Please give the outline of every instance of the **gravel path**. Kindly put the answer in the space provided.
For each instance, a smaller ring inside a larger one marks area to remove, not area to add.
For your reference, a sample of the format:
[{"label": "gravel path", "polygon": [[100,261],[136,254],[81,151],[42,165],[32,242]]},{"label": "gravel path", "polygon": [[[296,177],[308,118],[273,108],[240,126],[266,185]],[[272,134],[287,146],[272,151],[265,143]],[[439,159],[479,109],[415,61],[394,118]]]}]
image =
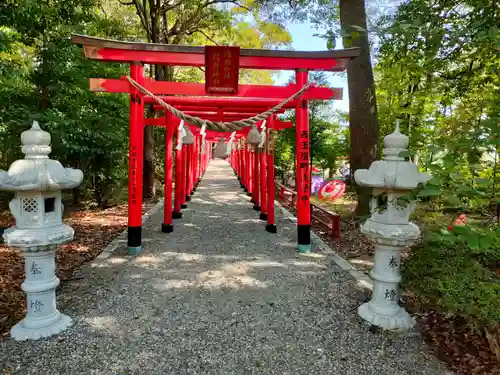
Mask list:
[{"label": "gravel path", "polygon": [[322,374],[357,375],[450,374],[427,351],[418,334],[371,333],[368,326],[356,316],[356,307],[367,297],[347,273],[341,270],[328,256],[317,253],[308,256],[298,254],[295,245],[295,227],[277,212],[278,236],[267,233],[226,162],[213,161],[181,220],[175,222],[175,233],[165,234],[160,232],[162,213],[154,215],[144,227],[144,252],[136,257],[128,257],[124,246],[107,260],[96,262],[82,271],[86,278],[63,284],[59,293],[59,309],[75,318],[76,324],[64,334],[46,340],[18,343],[8,340],[0,344],[1,370],[11,367],[12,374],[94,374],[98,375],[143,374],[179,375],[198,374],[236,375],[243,374]]}]

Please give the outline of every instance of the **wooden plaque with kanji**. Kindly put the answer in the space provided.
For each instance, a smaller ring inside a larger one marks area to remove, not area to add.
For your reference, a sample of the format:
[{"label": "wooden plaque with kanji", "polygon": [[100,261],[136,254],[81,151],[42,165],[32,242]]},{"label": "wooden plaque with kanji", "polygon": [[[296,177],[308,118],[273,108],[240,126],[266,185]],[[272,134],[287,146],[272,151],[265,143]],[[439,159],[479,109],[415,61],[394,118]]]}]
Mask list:
[{"label": "wooden plaque with kanji", "polygon": [[216,46],[205,46],[205,71],[206,89],[207,93],[232,94],[236,94],[238,91],[239,65],[240,47]]}]

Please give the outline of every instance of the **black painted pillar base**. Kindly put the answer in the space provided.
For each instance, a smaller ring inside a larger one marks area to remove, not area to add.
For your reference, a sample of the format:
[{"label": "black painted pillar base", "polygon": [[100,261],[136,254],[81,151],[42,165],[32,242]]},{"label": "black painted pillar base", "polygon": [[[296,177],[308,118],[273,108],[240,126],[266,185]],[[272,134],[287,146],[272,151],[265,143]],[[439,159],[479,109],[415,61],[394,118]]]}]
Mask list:
[{"label": "black painted pillar base", "polygon": [[127,241],[128,245],[128,253],[131,255],[135,255],[139,254],[141,250],[141,246],[142,228],[141,226],[134,226],[136,227],[129,226],[128,229]]},{"label": "black painted pillar base", "polygon": [[253,210],[258,211],[260,211],[261,207],[256,204],[254,204],[253,209]]},{"label": "black painted pillar base", "polygon": [[173,225],[174,224],[166,224],[162,223],[161,231],[164,233],[172,233],[174,228]]},{"label": "black painted pillar base", "polygon": [[297,238],[298,248],[301,253],[307,253],[311,252],[311,236],[310,232],[311,230],[311,226],[309,225],[302,225],[298,224],[297,227]]},{"label": "black painted pillar base", "polygon": [[244,188],[244,192],[247,193],[248,193],[248,190],[245,186]]},{"label": "black painted pillar base", "polygon": [[181,219],[182,217],[182,213],[180,212],[174,212],[176,211],[172,212],[172,218],[175,219]]},{"label": "black painted pillar base", "polygon": [[277,228],[275,224],[267,224],[265,230],[270,233],[277,233]]},{"label": "black painted pillar base", "polygon": [[186,195],[186,200],[187,202],[191,201],[191,196],[190,195]]},{"label": "black painted pillar base", "polygon": [[267,221],[267,215],[268,214],[264,213],[261,212],[259,216],[259,219],[265,221]]},{"label": "black painted pillar base", "polygon": [[181,208],[184,209],[186,209],[188,207],[187,204],[181,204]]}]

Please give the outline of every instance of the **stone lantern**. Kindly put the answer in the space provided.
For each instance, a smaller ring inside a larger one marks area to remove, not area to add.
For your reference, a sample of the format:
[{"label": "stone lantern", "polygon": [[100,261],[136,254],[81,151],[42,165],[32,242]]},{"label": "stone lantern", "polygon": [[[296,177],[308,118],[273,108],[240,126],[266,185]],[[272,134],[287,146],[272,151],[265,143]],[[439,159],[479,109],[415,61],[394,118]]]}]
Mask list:
[{"label": "stone lantern", "polygon": [[225,159],[227,156],[226,152],[227,150],[227,145],[224,138],[222,137],[220,137],[218,142],[215,147],[214,153],[214,157],[217,158]]},{"label": "stone lantern", "polygon": [[255,124],[254,123],[248,133],[247,138],[247,143],[251,145],[256,146],[260,144],[262,137]]},{"label": "stone lantern", "polygon": [[368,170],[364,169],[357,170],[354,175],[357,184],[373,188],[373,197],[371,203],[371,217],[361,226],[361,232],[374,244],[375,252],[374,267],[370,274],[373,281],[373,291],[371,300],[358,308],[358,314],[369,323],[387,329],[410,329],[414,324],[414,320],[399,304],[400,263],[401,251],[415,242],[420,236],[419,228],[408,220],[414,208],[414,202],[409,202],[406,198],[411,191],[417,188],[418,184],[426,181],[431,177],[426,173],[420,173],[416,165],[397,155],[408,149],[408,137],[399,132],[399,120],[394,132],[384,138],[383,160],[373,162]]},{"label": "stone lantern", "polygon": [[3,236],[7,245],[22,251],[25,258],[25,270],[26,278],[21,287],[27,295],[27,316],[11,329],[11,335],[15,340],[36,339],[53,335],[63,331],[72,324],[71,318],[60,313],[56,307],[55,289],[60,283],[55,274],[55,250],[58,245],[72,240],[74,236],[74,229],[62,223],[63,205],[61,201],[61,190],[77,187],[83,180],[83,171],[63,167],[58,161],[49,159],[51,136],[41,129],[36,121],[31,128],[21,134],[22,148],[25,158],[14,162],[7,172],[0,170],[0,190],[15,192],[15,196],[9,204],[10,209],[15,219],[15,225],[4,232]]},{"label": "stone lantern", "polygon": [[188,145],[192,145],[195,142],[193,134],[191,131],[189,126],[184,125],[184,128],[185,134],[182,139],[182,144]]}]

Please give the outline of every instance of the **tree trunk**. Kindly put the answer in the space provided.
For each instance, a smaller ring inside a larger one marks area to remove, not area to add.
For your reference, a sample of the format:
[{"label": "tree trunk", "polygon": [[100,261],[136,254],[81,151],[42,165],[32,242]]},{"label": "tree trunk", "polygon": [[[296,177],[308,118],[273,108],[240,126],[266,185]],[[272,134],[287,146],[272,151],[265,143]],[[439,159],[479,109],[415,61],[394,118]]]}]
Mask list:
[{"label": "tree trunk", "polygon": [[155,175],[155,169],[154,146],[155,143],[154,138],[154,126],[145,126],[144,129],[144,153],[143,176],[143,196],[144,200],[150,200],[155,197],[156,192]]},{"label": "tree trunk", "polygon": [[[155,151],[154,126],[145,126],[144,129],[143,164],[143,200],[150,200],[154,198],[156,194],[155,173]],[[151,28],[149,37],[152,43],[158,43],[160,40],[160,29],[158,26],[157,14],[155,6],[150,2],[149,7],[149,15],[151,23],[150,26]],[[157,81],[162,75],[160,72],[160,67],[156,65],[151,65],[152,73]],[[147,109],[152,113],[154,109]]]},{"label": "tree trunk", "polygon": [[[364,0],[339,0],[341,27],[344,33],[343,42],[345,48],[354,47],[360,47],[361,51],[359,56],[350,62],[348,69],[349,108],[349,121],[351,145],[350,164],[352,170],[367,169],[376,158],[377,152],[377,143],[379,135],[375,91],[367,30],[365,5]],[[369,214],[369,205],[372,189],[357,187],[358,199],[356,210],[356,215],[360,216]],[[363,28],[364,32],[357,28]]]}]

